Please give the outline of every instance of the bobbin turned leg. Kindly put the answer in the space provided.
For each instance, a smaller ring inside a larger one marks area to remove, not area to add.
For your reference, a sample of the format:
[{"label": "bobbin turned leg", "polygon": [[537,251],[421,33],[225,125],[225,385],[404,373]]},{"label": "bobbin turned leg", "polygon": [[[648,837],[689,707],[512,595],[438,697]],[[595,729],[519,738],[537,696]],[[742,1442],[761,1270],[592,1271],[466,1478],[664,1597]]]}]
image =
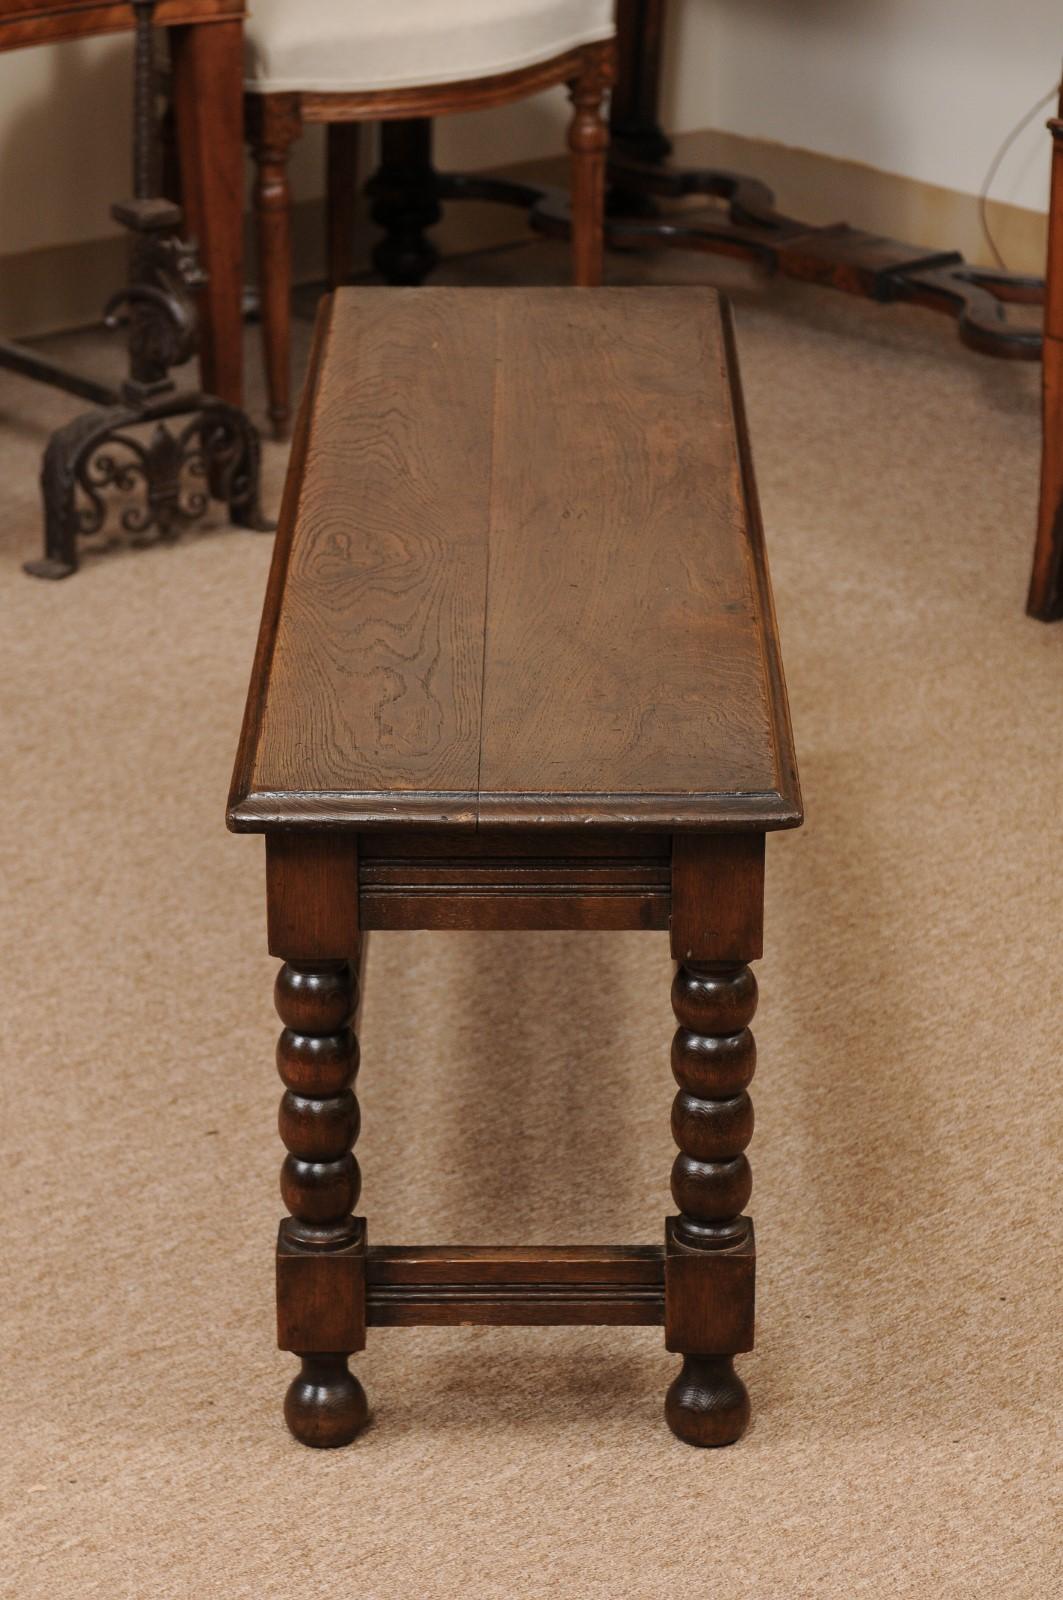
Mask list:
[{"label": "bobbin turned leg", "polygon": [[683,1364],[666,1397],[665,1414],[672,1431],[683,1441],[700,1446],[721,1446],[740,1439],[749,1421],[749,1397],[733,1366],[733,1354],[752,1348],[755,1256],[751,1221],[742,1214],[753,1185],[745,1150],[753,1132],[753,1111],[747,1089],[755,1068],[755,1046],[749,1027],[756,1007],[757,983],[741,955],[759,956],[764,838],[754,836],[677,836],[673,856],[672,952],[678,963],[671,998],[678,1025],[672,1048],[672,1068],[678,1087],[672,1111],[672,1131],[679,1149],[670,1184],[680,1214],[668,1220],[666,1239],[666,1347],[683,1355]]},{"label": "bobbin turned leg", "polygon": [[288,1389],[284,1410],[290,1430],[304,1443],[325,1448],[349,1443],[367,1420],[367,1400],[360,1384],[347,1370],[347,1355],[364,1346],[364,1227],[352,1214],[360,1189],[360,1173],[351,1149],[359,1127],[359,1108],[352,1089],[358,1063],[358,1047],[350,1022],[356,1007],[356,977],[348,961],[286,962],[276,980],[276,1005],[284,1027],[277,1048],[278,1067],[285,1086],[279,1113],[279,1130],[289,1153],[282,1167],[281,1192],[290,1215],[281,1225],[278,1246],[278,1317],[280,1346],[301,1355],[302,1371]]},{"label": "bobbin turned leg", "polygon": [[[281,1223],[277,1251],[278,1344],[301,1357],[302,1371],[289,1387],[284,1413],[292,1433],[305,1444],[322,1447],[347,1444],[367,1420],[367,1403],[361,1384],[348,1372],[347,1357],[365,1346],[365,1231],[363,1219],[351,1215],[360,1191],[360,1173],[352,1152],[359,1128],[359,1110],[352,1088],[358,1067],[358,1045],[354,1029],[363,943],[358,936],[358,852],[354,839],[272,831],[266,838],[269,949],[286,960],[276,980],[275,1000],[284,1028],[277,1046],[277,1063],[284,1086],[278,1125],[288,1153],[282,1169],[281,1190],[290,1215]],[[335,954],[344,950],[356,952],[350,960]]]}]

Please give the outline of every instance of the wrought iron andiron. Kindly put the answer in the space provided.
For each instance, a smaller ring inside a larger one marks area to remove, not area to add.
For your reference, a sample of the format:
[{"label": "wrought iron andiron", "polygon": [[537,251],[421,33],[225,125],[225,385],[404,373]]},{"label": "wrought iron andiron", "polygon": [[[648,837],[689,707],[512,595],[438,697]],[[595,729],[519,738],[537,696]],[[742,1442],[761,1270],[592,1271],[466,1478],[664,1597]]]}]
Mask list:
[{"label": "wrought iron andiron", "polygon": [[[129,285],[111,298],[104,313],[107,327],[118,327],[123,312],[128,327],[129,377],[117,390],[65,369],[16,344],[0,341],[0,365],[93,401],[96,406],[54,432],[44,454],[41,477],[45,517],[44,558],[25,563],[25,571],[36,577],[62,578],[78,570],[77,538],[101,532],[108,517],[108,494],[140,494],[121,514],[121,526],[137,545],[172,538],[204,514],[211,499],[227,504],[233,524],[270,532],[259,506],[259,438],[243,410],[199,390],[179,392],[168,372],[194,356],[197,330],[194,294],[205,282],[194,243],[181,237],[182,213],[177,205],[156,195],[157,141],[153,104],[153,31],[156,0],[131,0],[135,15],[134,120],[134,199],[116,204],[111,213],[131,232]],[[136,432],[153,423],[155,427],[143,437]]]}]

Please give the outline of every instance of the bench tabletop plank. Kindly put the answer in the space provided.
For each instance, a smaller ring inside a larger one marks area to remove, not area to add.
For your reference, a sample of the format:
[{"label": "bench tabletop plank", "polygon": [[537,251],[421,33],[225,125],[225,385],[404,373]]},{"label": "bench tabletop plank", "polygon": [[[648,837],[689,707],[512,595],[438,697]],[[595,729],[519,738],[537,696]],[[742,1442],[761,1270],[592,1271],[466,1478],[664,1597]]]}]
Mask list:
[{"label": "bench tabletop plank", "polygon": [[[484,601],[486,577],[495,328],[493,316],[461,318],[460,291],[442,290],[422,299],[400,293],[340,296],[331,317],[323,321],[311,380],[312,414],[291,473],[299,496],[284,511],[277,555],[287,562],[249,786],[259,793],[377,797],[397,792],[416,808],[419,797],[446,795],[450,819],[474,821],[479,761]],[[438,808],[430,797],[424,805],[428,820]]]},{"label": "bench tabletop plank", "polygon": [[513,296],[500,329],[481,773],[481,813],[504,808],[508,794],[546,792],[575,812],[605,787],[612,802],[668,793],[678,798],[711,788],[735,793],[775,787],[769,692],[724,350],[716,304],[707,294],[678,289],[633,296],[627,290],[564,301],[551,312],[551,291]]},{"label": "bench tabletop plank", "polygon": [[534,823],[776,828],[800,821],[800,804],[772,607],[728,322],[713,291],[695,288],[602,290],[342,290],[322,314],[290,475],[229,811],[233,828],[439,822],[468,827]]}]

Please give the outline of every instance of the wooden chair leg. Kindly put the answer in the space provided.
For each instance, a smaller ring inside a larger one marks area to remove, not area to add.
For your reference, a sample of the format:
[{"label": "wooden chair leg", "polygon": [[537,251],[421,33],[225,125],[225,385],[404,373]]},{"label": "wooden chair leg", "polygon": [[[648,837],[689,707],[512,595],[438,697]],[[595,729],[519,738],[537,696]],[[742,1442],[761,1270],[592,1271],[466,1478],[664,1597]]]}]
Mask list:
[{"label": "wooden chair leg", "polygon": [[291,219],[291,199],[288,175],[289,148],[302,130],[298,96],[284,94],[249,96],[248,119],[252,152],[256,167],[254,198],[258,245],[261,311],[269,413],[276,439],[286,438],[290,419]]},{"label": "wooden chair leg", "polygon": [[1049,123],[1053,138],[1053,151],[1045,298],[1042,391],[1042,455],[1038,527],[1027,607],[1029,615],[1045,621],[1063,618],[1063,100],[1061,96],[1060,115]]},{"label": "wooden chair leg", "polygon": [[327,125],[327,233],[326,246],[329,286],[333,290],[350,282],[353,275],[353,239],[357,194],[360,127],[356,122],[340,122]]},{"label": "wooden chair leg", "polygon": [[568,136],[571,164],[571,213],[573,282],[577,286],[599,286],[603,275],[603,230],[604,186],[608,131],[603,115],[603,102],[612,74],[612,54],[593,47],[584,52],[581,73],[569,85],[569,94],[574,110]]}]

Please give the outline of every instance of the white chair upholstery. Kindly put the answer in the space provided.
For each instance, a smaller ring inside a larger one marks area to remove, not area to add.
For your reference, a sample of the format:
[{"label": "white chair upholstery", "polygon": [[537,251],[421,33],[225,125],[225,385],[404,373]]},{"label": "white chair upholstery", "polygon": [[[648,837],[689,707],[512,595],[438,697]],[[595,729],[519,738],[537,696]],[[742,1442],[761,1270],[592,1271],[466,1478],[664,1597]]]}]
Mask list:
[{"label": "white chair upholstery", "polygon": [[252,0],[246,26],[246,87],[252,92],[367,92],[453,83],[521,70],[551,59],[577,47],[613,37],[613,0]]}]

